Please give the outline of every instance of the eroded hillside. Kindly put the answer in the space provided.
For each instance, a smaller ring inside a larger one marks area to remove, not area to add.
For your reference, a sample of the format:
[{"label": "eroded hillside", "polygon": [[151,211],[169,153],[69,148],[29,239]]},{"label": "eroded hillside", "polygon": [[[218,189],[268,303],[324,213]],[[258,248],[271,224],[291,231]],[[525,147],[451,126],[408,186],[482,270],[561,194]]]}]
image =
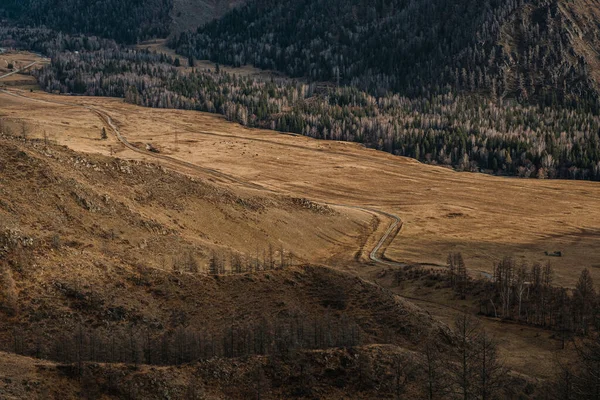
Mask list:
[{"label": "eroded hillside", "polygon": [[[7,398],[123,398],[162,398],[169,392],[177,398],[192,398],[190,392],[210,398],[243,398],[257,394],[265,398],[314,394],[336,399],[351,391],[369,399],[379,391],[390,393],[398,389],[391,376],[403,377],[402,392],[419,394],[423,389],[413,374],[421,374],[423,358],[417,351],[425,337],[442,347],[454,343],[454,333],[421,309],[374,284],[352,275],[323,267],[298,265],[300,258],[271,260],[269,253],[237,257],[253,238],[260,237],[259,229],[269,229],[270,236],[279,230],[271,217],[285,211],[287,222],[298,216],[294,226],[286,228],[289,248],[300,254],[309,241],[312,252],[305,257],[312,260],[332,246],[343,246],[344,229],[366,230],[362,222],[329,207],[282,196],[251,196],[170,171],[158,165],[80,153],[43,141],[5,135],[0,140],[0,347],[12,354],[2,353],[0,367],[4,377],[0,391]],[[221,261],[226,270],[208,273],[207,267]],[[238,235],[227,234],[229,224],[234,224]],[[398,370],[400,364],[412,365],[411,370]],[[240,271],[233,270],[236,260],[240,263]]]},{"label": "eroded hillside", "polygon": [[538,99],[548,104],[556,102],[559,93],[567,95],[566,102],[573,105],[580,101],[592,98],[597,95],[599,79],[598,70],[598,51],[600,47],[600,33],[596,22],[600,13],[598,2],[585,0],[572,1],[534,2],[524,5],[510,17],[502,28],[499,41],[506,64],[500,69],[506,86],[506,94],[524,100]]},{"label": "eroded hillside", "polygon": [[[304,260],[315,261],[332,253],[332,247],[343,246],[344,239],[359,247],[364,223],[329,207],[279,196],[264,197],[237,194],[209,183],[172,172],[154,164],[81,154],[40,140],[32,142],[6,136],[0,140],[2,251],[2,310],[4,317],[0,332],[4,347],[20,353],[73,361],[72,334],[80,329],[100,343],[112,335],[126,335],[129,328],[136,330],[136,337],[172,338],[177,329],[185,329],[186,334],[213,337],[212,353],[236,355],[250,351],[249,343],[227,350],[218,339],[227,329],[234,329],[243,338],[261,328],[269,331],[262,347],[274,346],[278,335],[267,328],[295,324],[312,333],[299,341],[301,346],[312,347],[378,342],[390,333],[394,343],[413,346],[422,335],[446,335],[446,329],[414,306],[358,278],[321,267],[297,267]],[[277,240],[277,245],[266,247],[268,240]]]}]

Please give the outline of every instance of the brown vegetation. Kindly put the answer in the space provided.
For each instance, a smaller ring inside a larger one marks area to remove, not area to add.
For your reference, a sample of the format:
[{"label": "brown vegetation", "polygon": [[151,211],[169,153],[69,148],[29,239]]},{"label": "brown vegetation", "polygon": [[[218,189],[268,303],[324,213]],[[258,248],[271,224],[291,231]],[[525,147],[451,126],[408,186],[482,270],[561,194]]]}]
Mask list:
[{"label": "brown vegetation", "polygon": [[[545,251],[563,251],[563,257],[552,259],[558,283],[573,287],[581,269],[589,267],[594,277],[600,263],[599,231],[596,200],[600,194],[597,185],[587,182],[521,180],[492,177],[480,174],[459,173],[366,149],[354,144],[319,141],[260,130],[247,129],[210,114],[170,110],[153,110],[127,105],[118,100],[87,98],[70,99],[62,97],[59,101],[87,104],[102,108],[110,115],[130,142],[152,143],[161,149],[161,154],[225,173],[240,181],[259,185],[268,190],[330,203],[360,206],[370,205],[399,216],[403,219],[403,231],[387,248],[387,257],[399,261],[445,265],[447,253],[460,250],[471,269],[492,271],[493,265],[509,254],[531,263],[548,261]],[[102,121],[83,108],[35,101],[0,93],[6,124],[28,122],[35,137],[42,137],[44,130],[51,139],[79,151],[113,153],[125,158],[150,160],[150,156],[142,156],[123,149],[111,134],[108,140],[99,143],[97,132],[102,128]],[[27,95],[35,99],[56,99],[51,96],[36,93]],[[178,168],[184,172],[206,177],[206,173]],[[352,246],[347,253],[354,255],[356,248]],[[339,265],[347,263],[338,257]]]},{"label": "brown vegetation", "polygon": [[[0,141],[0,211],[3,321],[0,325],[0,342],[11,352],[57,360],[69,366],[51,364],[8,355],[2,369],[14,368],[42,382],[32,392],[50,398],[60,383],[68,396],[157,397],[168,389],[178,398],[261,396],[267,398],[298,396],[341,398],[351,392],[362,398],[424,395],[435,386],[423,387],[427,374],[443,374],[454,394],[486,392],[478,383],[460,384],[461,375],[473,383],[485,375],[492,387],[502,366],[535,377],[551,377],[552,352],[559,349],[559,339],[540,329],[484,319],[477,334],[458,346],[461,330],[450,331],[438,318],[450,325],[464,311],[474,314],[481,310],[466,282],[476,269],[490,272],[510,253],[531,263],[548,261],[543,251],[563,251],[563,257],[553,259],[556,285],[575,285],[580,269],[597,261],[594,210],[597,188],[589,183],[524,181],[458,173],[387,155],[352,144],[324,142],[240,127],[211,115],[182,111],[141,109],[112,99],[59,97],[33,92],[0,92],[3,137]],[[380,263],[368,262],[368,254],[388,227],[389,217],[374,210],[397,214],[404,220],[399,235],[380,250],[384,259],[445,265],[448,253],[462,252],[449,258],[457,276],[448,288],[425,280],[395,287]],[[497,370],[475,373],[475,364],[456,369],[461,351],[476,363],[498,352]],[[536,389],[530,378],[512,372],[512,395],[532,396]],[[131,143],[151,143],[165,158],[121,146],[110,120]],[[452,350],[439,366],[439,349],[421,343],[427,336],[433,344],[449,343]],[[513,298],[504,309],[510,319],[525,315]],[[392,293],[429,300],[421,303],[434,317]],[[14,380],[6,393],[26,393],[22,380]],[[513,271],[511,294],[518,292],[518,270]],[[491,335],[500,337],[497,351],[492,344]],[[576,286],[582,294],[588,279]],[[303,265],[322,263],[334,268]],[[188,363],[180,368],[164,365]],[[108,139],[100,139],[104,127]]]}]

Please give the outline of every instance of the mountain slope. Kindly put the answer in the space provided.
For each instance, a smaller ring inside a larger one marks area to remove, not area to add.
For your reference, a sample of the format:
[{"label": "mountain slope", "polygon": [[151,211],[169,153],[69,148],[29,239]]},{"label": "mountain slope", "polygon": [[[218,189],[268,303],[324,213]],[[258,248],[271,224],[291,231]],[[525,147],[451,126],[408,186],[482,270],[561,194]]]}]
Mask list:
[{"label": "mountain slope", "polygon": [[221,17],[229,11],[234,8],[244,4],[247,0],[174,0],[171,15],[172,19],[171,32],[180,32],[188,30],[194,30],[208,22]]},{"label": "mountain slope", "polygon": [[[0,370],[4,372],[4,385],[0,382],[0,391],[6,399],[36,398],[65,400],[86,398],[97,399],[138,399],[161,400],[166,398],[177,399],[254,399],[310,398],[331,399],[387,399],[404,398],[419,399],[427,397],[427,361],[422,355],[393,345],[371,345],[352,348],[300,351],[287,355],[263,357],[257,356],[225,360],[217,358],[176,366],[157,366],[92,363],[83,363],[79,369],[77,365],[64,365],[45,362],[0,352]],[[533,379],[514,373],[509,373],[505,379],[511,390],[504,393],[512,398],[529,399],[540,398],[545,393]]]},{"label": "mountain slope", "polygon": [[[423,335],[450,341],[448,329],[408,302],[354,276],[321,267],[300,266],[288,257],[291,252],[316,256],[325,249],[340,246],[354,230],[362,230],[359,222],[342,213],[281,197],[247,196],[168,171],[157,165],[122,161],[100,156],[84,156],[57,146],[5,137],[0,140],[0,196],[0,346],[5,350],[68,362],[79,358],[74,341],[85,340],[85,358],[94,361],[137,361],[166,364],[218,355],[227,357],[275,352],[281,340],[300,348],[319,348],[385,342],[414,347]],[[192,347],[178,353],[178,342],[200,338],[212,346]],[[274,249],[259,248],[262,234],[278,242]],[[132,339],[145,350],[137,356],[125,350]],[[234,346],[222,339],[231,331],[238,337]],[[109,339],[122,350],[110,352]],[[260,347],[251,344],[257,334],[261,336]],[[222,274],[237,265],[241,268],[234,274]],[[207,264],[220,272],[209,276]]]},{"label": "mountain slope", "polygon": [[164,37],[168,36],[171,21],[170,12],[173,6],[173,0],[103,0],[90,2],[86,0],[61,0],[57,1],[45,0],[4,0],[0,6],[0,19],[3,13],[10,19],[24,25],[44,25],[50,28],[67,33],[80,33],[105,37],[126,43],[135,43],[141,40],[154,37]]},{"label": "mountain slope", "polygon": [[295,77],[302,76],[317,80],[346,82],[376,93],[392,90],[408,95],[420,95],[452,91],[484,92],[493,96],[506,96],[550,104],[582,105],[597,108],[594,67],[597,62],[598,28],[592,17],[600,10],[598,3],[586,0],[535,0],[474,2],[463,0],[400,0],[380,1],[369,4],[361,1],[326,1],[318,0],[290,1],[258,0],[230,13],[223,18],[199,29],[197,34],[183,34],[172,44],[181,52],[227,64],[238,65],[249,63],[267,69],[276,69]]},{"label": "mountain slope", "polygon": [[561,102],[574,107],[585,105],[597,105],[598,77],[598,52],[600,48],[600,31],[596,22],[600,11],[600,6],[596,1],[582,0],[569,1],[560,0],[556,1],[533,2],[522,7],[502,27],[498,42],[501,47],[505,65],[500,72],[508,95],[526,100],[531,99],[542,100],[546,105]]},{"label": "mountain slope", "polygon": [[[17,226],[25,237],[37,237],[36,242],[47,243],[55,233],[62,243],[71,243],[73,248],[86,249],[94,255],[110,254],[119,258],[130,259],[154,268],[170,269],[181,254],[192,252],[204,273],[213,252],[228,258],[230,250],[254,259],[258,250],[262,262],[264,252],[271,246],[275,254],[292,255],[296,262],[318,262],[320,257],[327,258],[342,243],[352,244],[358,239],[370,216],[365,219],[302,199],[273,195],[257,196],[255,191],[243,188],[229,189],[210,183],[203,179],[177,174],[157,165],[74,153],[58,147],[28,146],[11,139],[0,140],[1,193],[0,214],[1,228],[10,230]],[[12,123],[3,121],[2,126],[5,132],[16,131]],[[63,126],[70,125],[69,121],[63,119]]]}]

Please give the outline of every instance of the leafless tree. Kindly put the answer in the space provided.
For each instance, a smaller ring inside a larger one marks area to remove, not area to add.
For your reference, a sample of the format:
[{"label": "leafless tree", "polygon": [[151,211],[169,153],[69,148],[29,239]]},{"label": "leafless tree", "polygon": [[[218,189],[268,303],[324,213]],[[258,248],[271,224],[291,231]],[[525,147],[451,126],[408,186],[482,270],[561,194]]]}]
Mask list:
[{"label": "leafless tree", "polygon": [[280,268],[283,269],[286,267],[286,261],[285,252],[282,244],[280,247],[279,253],[280,257]]},{"label": "leafless tree", "polygon": [[218,275],[220,272],[220,261],[215,251],[213,251],[211,257],[209,261],[209,273],[212,275]]},{"label": "leafless tree", "polygon": [[29,133],[30,132],[29,128],[25,122],[22,122],[21,125],[21,137],[24,139],[28,139]]},{"label": "leafless tree", "polygon": [[523,296],[526,290],[527,286],[528,273],[527,266],[524,262],[517,271],[516,275],[515,286],[518,302],[518,313],[517,315],[519,320],[521,320],[522,312],[522,306]]},{"label": "leafless tree", "polygon": [[596,299],[597,299],[592,276],[587,268],[581,272],[578,282],[574,291],[574,305],[577,321],[579,324],[581,331],[584,335],[588,333],[589,323],[592,317],[593,311],[597,303]]},{"label": "leafless tree", "polygon": [[476,387],[476,393],[478,398],[482,400],[488,400],[494,398],[497,393],[501,391],[504,386],[507,370],[499,359],[498,352],[498,347],[496,341],[483,330],[474,343],[476,349],[478,368]]},{"label": "leafless tree", "polygon": [[494,273],[495,283],[500,294],[502,309],[502,316],[508,319],[511,315],[511,305],[514,286],[515,274],[515,260],[511,257],[505,257],[496,267]]},{"label": "leafless tree", "polygon": [[193,273],[198,273],[199,271],[199,266],[198,262],[195,257],[193,251],[192,252],[191,250],[186,253],[184,257],[185,265],[187,271]]},{"label": "leafless tree", "polygon": [[454,254],[450,253],[447,258],[447,266],[450,279],[451,286],[455,288],[456,282],[456,267],[455,263]]},{"label": "leafless tree", "polygon": [[462,254],[459,252],[455,253],[448,254],[447,263],[450,277],[450,281],[452,286],[462,299],[464,299],[466,295],[467,286],[468,282],[468,276],[466,266]]},{"label": "leafless tree", "polygon": [[393,367],[394,371],[393,393],[397,400],[402,399],[406,392],[407,386],[414,377],[416,366],[415,358],[409,354],[398,354],[394,359]]},{"label": "leafless tree", "polygon": [[238,274],[242,272],[243,264],[240,254],[236,253],[232,253],[230,254],[231,268],[231,272],[234,273]]},{"label": "leafless tree", "polygon": [[274,251],[273,247],[271,243],[269,243],[268,250],[268,254],[267,252],[268,257],[266,261],[265,262],[266,266],[271,270],[275,269],[275,264]]},{"label": "leafless tree", "polygon": [[256,400],[261,400],[263,397],[263,393],[265,392],[266,386],[266,379],[265,375],[264,370],[261,365],[257,365],[255,371],[255,386]]},{"label": "leafless tree", "polygon": [[448,380],[449,376],[447,372],[447,367],[446,363],[448,362],[446,355],[440,351],[437,341],[433,337],[426,340],[423,350],[425,378],[423,382],[425,385],[424,391],[428,400],[442,398],[449,393],[448,388]]},{"label": "leafless tree", "polygon": [[448,366],[450,382],[453,393],[458,397],[467,400],[475,398],[477,391],[477,382],[479,353],[475,343],[480,339],[480,325],[478,320],[465,313],[457,317],[455,321],[455,331],[458,341],[454,349],[456,355],[457,361],[448,361]]},{"label": "leafless tree", "polygon": [[600,336],[596,334],[594,337],[581,341],[574,341],[577,356],[575,360],[572,364],[568,364],[563,360],[559,360],[561,370],[559,378],[561,385],[561,392],[570,396],[567,397],[575,400],[582,399],[600,399]]},{"label": "leafless tree", "polygon": [[362,390],[369,389],[373,386],[373,363],[371,357],[363,352],[360,352],[358,356],[357,362],[358,376],[359,385]]}]

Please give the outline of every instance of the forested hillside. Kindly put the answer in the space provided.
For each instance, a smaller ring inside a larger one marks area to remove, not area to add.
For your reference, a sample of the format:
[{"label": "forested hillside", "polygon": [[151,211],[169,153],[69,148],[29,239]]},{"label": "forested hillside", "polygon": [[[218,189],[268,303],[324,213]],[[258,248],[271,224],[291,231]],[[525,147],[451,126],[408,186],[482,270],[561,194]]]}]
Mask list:
[{"label": "forested hillside", "polygon": [[[50,92],[122,97],[131,103],[152,107],[192,109],[219,113],[246,126],[276,129],[323,139],[354,141],[398,155],[412,157],[424,162],[450,166],[460,170],[539,178],[600,179],[600,123],[597,91],[599,35],[595,19],[600,17],[599,5],[587,0],[534,0],[471,2],[463,0],[390,0],[374,2],[258,0],[230,12],[225,17],[189,33],[173,36],[170,44],[190,59],[176,59],[125,47],[113,41],[86,36],[60,35],[49,29],[1,29],[0,39],[21,48],[38,50],[52,56],[51,65],[36,73],[41,87]],[[246,79],[217,71],[179,69],[198,58],[208,58],[217,62],[239,66],[250,63],[263,68],[277,69],[302,80]],[[151,34],[137,33],[127,39],[113,33],[99,32],[101,36],[116,36],[118,40],[136,41]],[[153,0],[167,11],[173,4]],[[119,29],[134,25],[110,23]],[[12,14],[23,9],[13,3]],[[125,18],[144,18],[134,12]]]},{"label": "forested hillside", "polygon": [[245,0],[104,0],[97,1],[74,0],[3,0],[0,5],[0,19],[5,17],[22,25],[44,26],[67,33],[77,33],[90,34],[113,39],[119,42],[129,44],[152,38],[165,38],[171,33],[194,29],[222,16],[230,10],[244,3]]},{"label": "forested hillside", "polygon": [[[182,61],[160,55],[113,46],[89,39],[86,44],[95,51],[72,52],[68,51],[56,52],[50,65],[36,73],[40,85],[49,92],[121,97],[132,103],[149,107],[190,109],[219,113],[246,126],[267,128],[298,133],[321,139],[355,141],[393,154],[411,157],[430,163],[452,166],[460,170],[475,171],[482,170],[498,174],[545,178],[600,179],[600,118],[589,112],[551,107],[528,106],[505,100],[492,101],[481,96],[446,94],[413,99],[395,94],[375,97],[355,88],[324,89],[314,84],[286,81],[265,81],[235,76],[216,70],[182,71],[174,66]],[[62,37],[60,44],[50,40],[51,45],[78,50],[81,46],[79,38]]]},{"label": "forested hillside", "polygon": [[196,34],[181,34],[172,44],[179,52],[232,65],[252,64],[262,68],[280,70],[291,76],[351,84],[374,94],[383,94],[389,90],[410,96],[444,93],[453,90],[484,92],[494,97],[510,97],[552,105],[557,104],[598,109],[597,94],[590,73],[590,66],[595,64],[598,29],[592,18],[586,17],[598,4],[584,0],[522,0],[477,2],[468,0],[382,0],[371,2],[360,0],[258,0],[228,14],[225,18],[198,29]]},{"label": "forested hillside", "polygon": [[166,37],[169,33],[171,20],[170,13],[173,6],[173,0],[102,0],[98,1],[76,0],[3,0],[0,6],[0,16],[4,13],[7,17],[24,25],[43,25],[50,28],[68,33],[80,33],[96,35],[117,40],[126,43],[135,43],[141,40],[154,37]]},{"label": "forested hillside", "polygon": [[182,32],[188,30],[193,30],[203,25],[208,22],[221,17],[232,9],[246,2],[246,0],[173,0],[172,20],[173,18],[172,31],[177,32]]}]

